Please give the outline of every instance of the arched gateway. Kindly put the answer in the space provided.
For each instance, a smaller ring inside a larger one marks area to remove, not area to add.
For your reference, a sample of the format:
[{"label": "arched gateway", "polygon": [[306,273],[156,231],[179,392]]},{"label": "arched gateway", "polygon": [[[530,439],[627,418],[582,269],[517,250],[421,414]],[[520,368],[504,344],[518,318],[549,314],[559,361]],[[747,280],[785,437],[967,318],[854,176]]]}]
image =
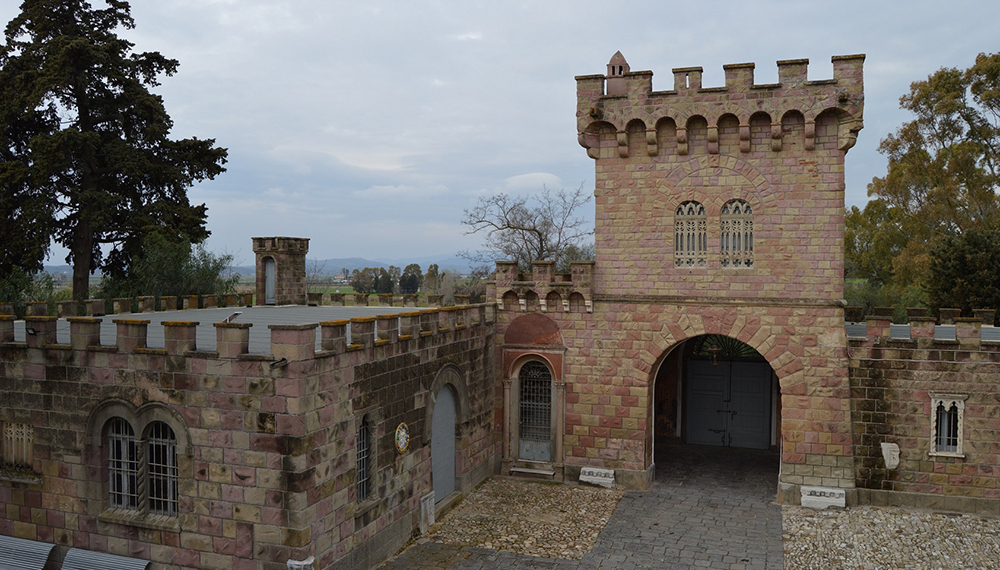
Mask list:
[{"label": "arched gateway", "polygon": [[[844,159],[863,123],[862,56],[833,57],[834,78],[826,81],[809,81],[806,60],[778,61],[778,84],[755,85],[752,64],[727,65],[725,87],[703,87],[701,68],[675,68],[671,90],[653,91],[651,71],[633,71],[618,53],[613,74],[578,76],[577,140],[595,162],[595,260],[572,264],[568,274],[557,274],[551,260],[519,268],[515,262],[499,262],[490,295],[498,303],[498,332],[503,334],[503,383],[504,471],[531,469],[533,475],[576,481],[580,476],[614,477],[616,485],[643,489],[653,481],[656,446],[679,444],[780,451],[779,499],[795,501],[801,487],[820,486],[824,495],[843,498],[854,485],[851,405],[843,305]],[[520,441],[520,366],[529,359],[545,363],[552,374],[551,453],[547,461],[535,461]],[[569,307],[548,300],[569,300]]]},{"label": "arched gateway", "polygon": [[656,370],[652,388],[654,447],[664,444],[686,444],[759,449],[769,449],[776,446],[780,429],[778,422],[780,403],[777,379],[772,368],[763,356],[749,345],[723,335],[702,335],[679,343],[666,354]]}]

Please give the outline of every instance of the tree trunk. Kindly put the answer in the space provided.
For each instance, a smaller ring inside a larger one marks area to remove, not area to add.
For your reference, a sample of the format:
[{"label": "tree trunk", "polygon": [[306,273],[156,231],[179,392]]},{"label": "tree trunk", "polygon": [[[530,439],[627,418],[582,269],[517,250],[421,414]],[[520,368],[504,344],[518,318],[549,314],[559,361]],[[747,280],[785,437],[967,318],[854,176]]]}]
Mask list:
[{"label": "tree trunk", "polygon": [[82,216],[74,232],[71,253],[71,257],[73,265],[73,285],[72,296],[74,300],[79,301],[87,299],[89,294],[89,280],[90,276],[93,245],[93,233],[88,222]]}]

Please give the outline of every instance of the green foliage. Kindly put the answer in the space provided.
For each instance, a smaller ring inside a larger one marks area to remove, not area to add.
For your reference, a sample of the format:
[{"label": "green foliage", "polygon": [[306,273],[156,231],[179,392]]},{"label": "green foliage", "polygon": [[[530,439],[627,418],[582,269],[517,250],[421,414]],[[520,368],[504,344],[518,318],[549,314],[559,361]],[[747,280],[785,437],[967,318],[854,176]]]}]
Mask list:
[{"label": "green foliage", "polygon": [[188,241],[172,242],[157,232],[145,236],[142,253],[134,259],[129,273],[125,276],[109,275],[104,277],[99,286],[100,296],[107,299],[145,295],[154,296],[173,296],[235,293],[240,277],[232,272],[233,257],[229,254],[217,255],[207,251],[201,245],[193,246]]},{"label": "green foliage", "polygon": [[365,268],[360,270],[356,269],[350,272],[349,285],[358,293],[363,294],[372,294],[378,291],[377,285],[378,276],[377,269],[370,268]]},{"label": "green foliage", "polygon": [[928,278],[928,291],[932,308],[948,307],[960,308],[966,316],[973,316],[973,309],[990,308],[1000,311],[1000,230],[989,230],[973,229],[960,234],[943,238],[930,246],[930,272]]},{"label": "green foliage", "polygon": [[867,279],[846,279],[845,284],[845,299],[848,306],[853,307],[861,307],[865,315],[872,314],[874,307],[893,307],[893,322],[900,323],[907,322],[906,308],[927,306],[927,295],[920,286],[908,286],[899,291],[891,289],[887,286],[876,281]]},{"label": "green foliage", "polygon": [[972,67],[966,70],[944,68],[912,85],[909,93],[900,99],[901,106],[916,116],[881,142],[880,151],[890,159],[886,176],[873,179],[867,190],[873,198],[862,211],[854,207],[847,217],[846,255],[848,276],[864,278],[888,285],[895,295],[900,295],[910,285],[927,288],[932,244],[973,230],[992,231],[1000,228],[1000,171],[1000,54],[980,54]]},{"label": "green foliage", "polygon": [[46,302],[51,310],[56,302],[68,300],[70,294],[65,289],[57,289],[50,274],[42,272],[31,275],[20,268],[15,266],[0,282],[0,303],[9,303],[13,306],[15,315],[19,318],[25,317],[26,302]]},{"label": "green foliage", "polygon": [[424,279],[419,264],[408,264],[403,270],[399,280],[399,289],[402,294],[415,294],[419,291]]},{"label": "green foliage", "polygon": [[430,264],[424,278],[424,283],[427,293],[432,294],[437,294],[441,285],[441,274],[437,264]]},{"label": "green foliage", "polygon": [[0,48],[0,176],[2,219],[0,237],[6,246],[0,254],[0,274],[8,274],[14,266],[30,272],[39,270],[53,240],[67,248],[74,268],[73,298],[86,298],[90,274],[96,267],[113,276],[125,277],[147,234],[154,230],[174,240],[199,242],[208,236],[205,205],[190,205],[185,191],[195,182],[210,179],[223,172],[227,152],[209,140],[168,138],[172,123],[160,97],[149,92],[161,75],[172,76],[179,63],[156,52],[132,53],[133,44],[117,36],[118,30],[134,28],[127,1],[105,0],[106,9],[94,9],[86,0],[23,0],[20,13],[5,28],[5,42]]}]

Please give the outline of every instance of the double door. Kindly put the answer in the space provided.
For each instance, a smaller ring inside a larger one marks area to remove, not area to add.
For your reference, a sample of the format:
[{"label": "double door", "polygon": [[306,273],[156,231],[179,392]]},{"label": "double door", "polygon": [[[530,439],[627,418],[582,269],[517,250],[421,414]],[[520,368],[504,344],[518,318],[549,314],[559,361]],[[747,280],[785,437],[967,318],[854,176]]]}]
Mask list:
[{"label": "double door", "polygon": [[691,444],[764,449],[770,446],[771,432],[772,368],[765,362],[724,361],[713,365],[709,360],[691,360],[687,361],[687,371],[685,395],[687,404],[687,442]]}]

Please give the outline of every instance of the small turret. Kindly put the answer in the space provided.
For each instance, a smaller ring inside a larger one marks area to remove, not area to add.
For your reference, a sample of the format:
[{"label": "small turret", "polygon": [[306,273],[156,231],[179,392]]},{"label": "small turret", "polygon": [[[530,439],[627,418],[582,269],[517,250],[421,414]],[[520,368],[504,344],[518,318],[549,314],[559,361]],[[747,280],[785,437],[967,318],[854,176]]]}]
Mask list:
[{"label": "small turret", "polygon": [[625,79],[625,75],[630,71],[629,65],[619,50],[612,57],[608,65],[607,76],[607,95],[610,96],[627,94]]}]

